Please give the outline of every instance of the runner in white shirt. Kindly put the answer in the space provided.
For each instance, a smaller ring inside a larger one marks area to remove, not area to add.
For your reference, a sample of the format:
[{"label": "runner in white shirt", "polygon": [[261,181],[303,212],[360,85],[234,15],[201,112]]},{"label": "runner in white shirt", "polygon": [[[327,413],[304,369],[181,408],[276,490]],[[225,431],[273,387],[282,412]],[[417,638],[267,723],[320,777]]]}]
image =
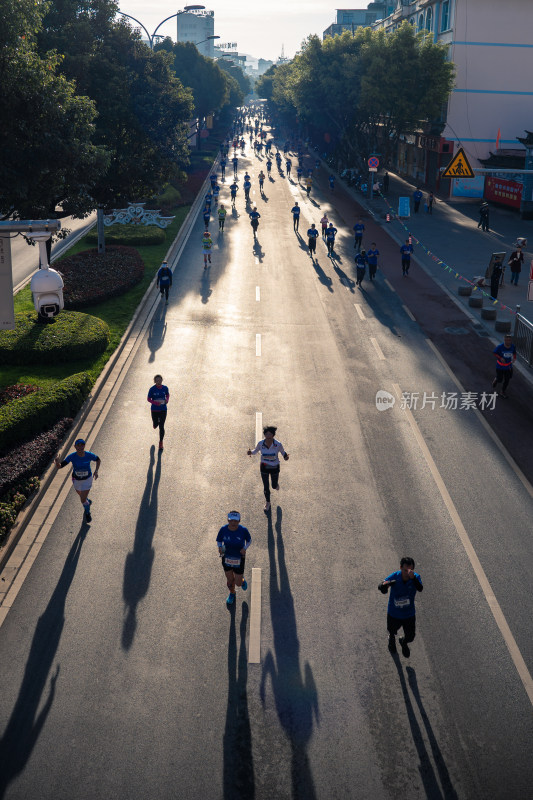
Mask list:
[{"label": "runner in white shirt", "polygon": [[270,497],[270,479],[272,484],[272,489],[279,490],[279,477],[280,469],[279,454],[281,454],[286,462],[289,458],[289,454],[285,452],[282,444],[274,438],[277,428],[273,426],[268,426],[263,429],[264,439],[258,442],[254,450],[248,449],[247,454],[251,456],[261,452],[261,457],[260,472],[264,487],[264,491],[266,502],[264,509],[266,513],[271,509]]}]

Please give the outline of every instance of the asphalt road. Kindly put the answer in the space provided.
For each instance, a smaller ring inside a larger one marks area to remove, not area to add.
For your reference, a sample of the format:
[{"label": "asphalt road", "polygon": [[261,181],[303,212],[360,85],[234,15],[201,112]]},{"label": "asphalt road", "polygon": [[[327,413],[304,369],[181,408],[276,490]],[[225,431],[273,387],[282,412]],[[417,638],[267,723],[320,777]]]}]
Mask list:
[{"label": "asphalt road", "polygon": [[[96,440],[88,444],[103,460],[93,491],[93,523],[81,524],[81,506],[71,490],[0,632],[3,674],[0,696],[0,798],[79,800],[102,798],[272,798],[486,798],[492,800],[531,796],[532,704],[516,668],[517,652],[533,671],[530,595],[532,499],[474,411],[419,408],[407,414],[399,402],[384,412],[375,408],[377,390],[446,394],[458,388],[381,274],[376,282],[356,289],[351,235],[340,232],[334,260],[320,240],[314,264],[293,228],[290,209],[297,198],[303,208],[300,235],[332,207],[332,197],[306,195],[275,168],[260,198],[256,177],[264,162],[254,157],[240,162],[250,167],[261,224],[255,244],[241,195],[220,236],[213,222],[213,264],[204,271],[198,221],[177,266],[169,308],[160,305]],[[405,554],[413,556],[426,588],[418,599],[417,632],[410,659],[387,652],[386,601],[376,587]],[[215,546],[216,533],[231,508],[238,508],[253,540],[247,558],[248,589],[228,611],[225,582]],[[265,424],[274,424],[291,460],[283,465],[271,516],[265,516],[258,461],[245,456],[255,442],[257,413]],[[145,397],[155,372],[161,372],[171,393],[164,453],[158,454]],[[262,569],[261,663],[248,663],[252,567]],[[501,632],[502,619],[510,627],[507,645]],[[229,203],[227,181],[221,198]]]}]

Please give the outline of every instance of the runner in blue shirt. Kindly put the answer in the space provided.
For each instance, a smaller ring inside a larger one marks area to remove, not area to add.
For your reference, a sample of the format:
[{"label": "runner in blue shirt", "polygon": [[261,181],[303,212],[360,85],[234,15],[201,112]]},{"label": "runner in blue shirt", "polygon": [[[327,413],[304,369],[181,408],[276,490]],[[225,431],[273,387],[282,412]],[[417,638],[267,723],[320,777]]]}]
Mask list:
[{"label": "runner in blue shirt", "polygon": [[61,463],[58,456],[53,460],[57,469],[61,469],[68,464],[72,464],[72,478],[73,486],[78,494],[84,510],[85,521],[90,523],[92,519],[90,508],[92,501],[88,499],[93,480],[93,474],[91,468],[91,462],[95,461],[94,480],[98,479],[98,471],[100,467],[101,461],[97,455],[90,451],[85,451],[85,440],[81,438],[75,441],[75,452],[67,456]]},{"label": "runner in blue shirt", "polygon": [[334,191],[335,183],[335,179],[334,175],[330,175],[328,179],[329,181],[330,190],[333,191]]},{"label": "runner in blue shirt", "polygon": [[319,231],[316,228],[314,223],[311,223],[311,228],[307,230],[308,239],[308,243],[310,255],[313,260],[314,255],[316,252],[316,245],[317,239],[319,235]]},{"label": "runner in blue shirt", "polygon": [[400,247],[401,258],[402,268],[402,272],[403,276],[407,276],[410,268],[411,255],[414,251],[409,239],[406,239],[405,244]]},{"label": "runner in blue shirt", "polygon": [[249,199],[249,195],[251,186],[251,183],[249,179],[245,179],[243,185],[245,195],[245,199],[248,203]]},{"label": "runner in blue shirt", "polygon": [[504,342],[496,347],[493,352],[496,356],[496,376],[492,382],[492,386],[495,390],[498,383],[502,382],[502,390],[500,396],[507,399],[506,391],[510,380],[513,374],[513,364],[516,360],[516,348],[512,341],[511,335],[505,335]]},{"label": "runner in blue shirt", "polygon": [[293,229],[297,232],[299,228],[299,224],[300,212],[301,210],[297,202],[296,202],[294,206],[291,210],[292,216],[293,214]]},{"label": "runner in blue shirt", "polygon": [[216,207],[218,204],[218,202],[220,190],[219,184],[215,182],[212,189],[213,193],[213,197],[215,205]]},{"label": "runner in blue shirt", "polygon": [[415,563],[411,557],[403,557],[400,562],[400,570],[392,573],[378,585],[378,589],[386,595],[390,587],[391,591],[388,604],[387,627],[389,638],[388,648],[391,653],[396,653],[396,646],[395,637],[399,629],[403,626],[404,636],[399,638],[400,643],[404,657],[409,658],[410,652],[408,644],[414,640],[416,633],[415,597],[417,592],[421,592],[423,588],[420,574],[414,571]]},{"label": "runner in blue shirt", "polygon": [[375,278],[377,267],[379,252],[376,247],[376,243],[372,241],[370,249],[366,251],[366,254],[369,267],[369,276],[371,281]]},{"label": "runner in blue shirt", "polygon": [[334,251],[335,235],[336,237],[337,229],[332,225],[334,224],[330,222],[326,230],[326,241],[327,245],[328,255],[332,255]]},{"label": "runner in blue shirt", "polygon": [[269,158],[266,163],[267,172],[269,176],[270,177],[272,165],[272,162],[270,158]]},{"label": "runner in blue shirt", "polygon": [[205,196],[205,205],[210,209],[213,197],[212,191],[210,190],[209,189]]},{"label": "runner in blue shirt", "polygon": [[250,214],[249,214],[251,225],[253,229],[254,239],[256,238],[257,228],[258,228],[260,215],[255,206]]},{"label": "runner in blue shirt", "polygon": [[216,540],[219,554],[224,571],[229,592],[226,603],[231,606],[235,601],[235,587],[240,586],[246,592],[248,585],[244,577],[246,552],[251,543],[251,537],[248,529],[240,524],[240,512],[231,510],[228,515],[228,524],[220,528]]},{"label": "runner in blue shirt", "polygon": [[163,384],[163,377],[158,374],[154,376],[154,384],[148,391],[147,401],[151,404],[151,415],[154,430],[159,427],[159,450],[163,451],[163,441],[165,434],[165,430],[164,426],[167,414],[167,406],[169,399],[169,391],[167,386]]},{"label": "runner in blue shirt", "polygon": [[161,266],[157,274],[156,286],[160,289],[161,296],[165,295],[165,304],[168,304],[169,289],[172,284],[172,272],[168,266],[167,261],[163,261]]},{"label": "runner in blue shirt", "polygon": [[235,206],[236,195],[239,187],[238,187],[237,183],[234,182],[230,187],[230,192],[232,205]]},{"label": "runner in blue shirt", "polygon": [[298,182],[300,182],[303,171],[302,167],[299,165],[298,164],[297,171],[297,176]]},{"label": "runner in blue shirt", "polygon": [[220,159],[221,174],[223,183],[225,180],[225,174],[226,166],[227,162],[225,158]]},{"label": "runner in blue shirt", "polygon": [[354,248],[360,251],[362,244],[362,240],[365,227],[360,218],[359,220],[353,227],[355,235]]},{"label": "runner in blue shirt", "polygon": [[209,225],[210,217],[210,211],[208,206],[205,206],[202,213],[203,213],[203,218],[206,231],[207,230]]},{"label": "runner in blue shirt", "polygon": [[238,160],[237,156],[235,156],[232,158],[232,162],[234,173],[234,177],[237,177],[238,165]]},{"label": "runner in blue shirt", "polygon": [[286,168],[287,176],[290,177],[292,165],[292,162],[290,158],[286,159]]},{"label": "runner in blue shirt", "polygon": [[361,250],[360,252],[355,255],[356,273],[357,279],[355,284],[362,288],[362,281],[365,275],[366,265],[368,262],[365,250]]}]

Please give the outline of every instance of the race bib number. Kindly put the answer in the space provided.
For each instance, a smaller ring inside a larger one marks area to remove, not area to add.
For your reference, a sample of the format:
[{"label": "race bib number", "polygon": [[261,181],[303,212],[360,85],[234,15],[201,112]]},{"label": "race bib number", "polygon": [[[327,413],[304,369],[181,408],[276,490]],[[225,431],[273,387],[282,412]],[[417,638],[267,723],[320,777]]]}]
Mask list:
[{"label": "race bib number", "polygon": [[400,608],[405,608],[409,606],[410,604],[410,600],[407,596],[402,598],[398,598],[394,600],[394,603],[395,607]]},{"label": "race bib number", "polygon": [[78,480],[82,480],[88,477],[89,475],[89,471],[87,470],[78,470],[74,472],[74,477]]},{"label": "race bib number", "polygon": [[241,561],[240,557],[235,558],[229,557],[225,557],[225,564],[228,566],[240,566]]}]

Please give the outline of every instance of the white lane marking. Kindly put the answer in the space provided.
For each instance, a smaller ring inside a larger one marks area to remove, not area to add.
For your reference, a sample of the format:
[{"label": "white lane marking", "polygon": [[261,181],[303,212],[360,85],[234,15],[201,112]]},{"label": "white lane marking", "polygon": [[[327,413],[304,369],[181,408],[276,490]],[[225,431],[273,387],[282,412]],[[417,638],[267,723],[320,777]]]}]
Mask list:
[{"label": "white lane marking", "polygon": [[261,356],[261,334],[256,334],[256,356]]},{"label": "white lane marking", "polygon": [[357,304],[354,303],[354,306],[357,312],[360,319],[364,321],[366,318],[363,312],[361,305]]},{"label": "white lane marking", "polygon": [[[527,478],[491,427],[479,409],[472,409],[478,420],[499,450],[524,487],[531,498],[533,498],[533,487]],[[435,354],[450,378],[462,394],[467,392],[444,359],[440,352],[431,340],[427,339],[425,340]]]},{"label": "white lane marking", "polygon": [[260,652],[261,634],[261,568],[252,568],[251,589],[251,603],[250,622],[249,641],[248,662],[258,664],[261,660]]},{"label": "white lane marking", "polygon": [[262,417],[262,412],[256,412],[256,416],[255,435],[256,435],[255,442],[261,441],[262,437],[263,424]]},{"label": "white lane marking", "polygon": [[255,264],[258,265],[259,263],[259,258],[257,257],[255,257]]},{"label": "white lane marking", "polygon": [[[476,576],[495,621],[503,637],[506,646],[532,705],[533,705],[533,678],[529,672],[516,642],[477,555],[462,521],[427,445],[410,409],[407,406],[404,410],[407,416],[412,431],[424,456],[436,485],[444,502]],[[399,384],[392,384],[399,400],[403,396]]]},{"label": "white lane marking", "polygon": [[381,349],[379,344],[375,338],[371,337],[370,340],[372,343],[377,353],[379,359],[382,360],[386,360],[386,358]]},{"label": "white lane marking", "polygon": [[385,277],[384,281],[387,286],[390,290],[394,292],[396,291],[390,282]]},{"label": "white lane marking", "polygon": [[258,286],[256,286],[256,301],[259,302],[260,300],[260,287]]},{"label": "white lane marking", "polygon": [[406,305],[402,305],[402,307],[406,313],[413,322],[416,322],[416,320],[414,316],[410,310]]}]

